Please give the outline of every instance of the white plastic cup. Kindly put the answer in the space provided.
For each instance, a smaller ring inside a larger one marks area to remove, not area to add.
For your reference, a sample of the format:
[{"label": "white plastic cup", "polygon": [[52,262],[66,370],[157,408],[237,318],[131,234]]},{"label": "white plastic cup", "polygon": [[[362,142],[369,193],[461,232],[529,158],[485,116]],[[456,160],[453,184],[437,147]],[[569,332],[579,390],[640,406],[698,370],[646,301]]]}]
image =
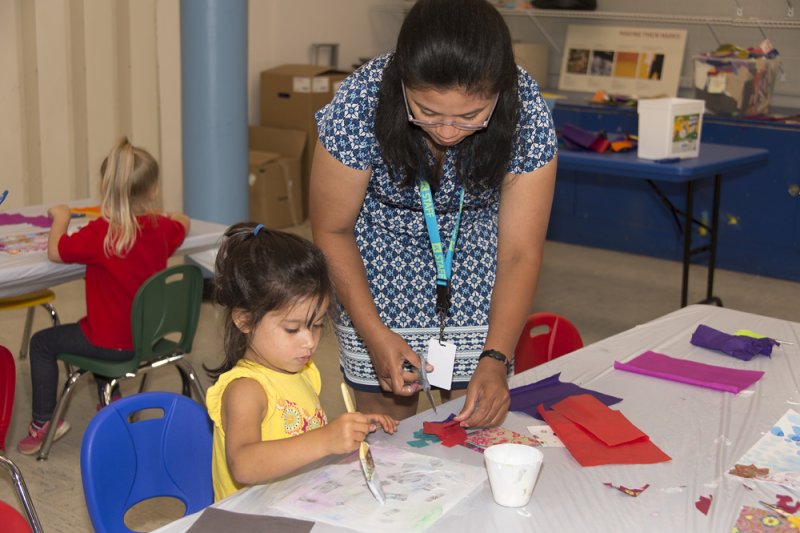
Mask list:
[{"label": "white plastic cup", "polygon": [[526,505],[530,500],[543,460],[543,455],[540,450],[529,445],[513,443],[504,443],[488,447],[484,453],[484,459],[493,496],[496,503],[506,507],[521,507]]}]

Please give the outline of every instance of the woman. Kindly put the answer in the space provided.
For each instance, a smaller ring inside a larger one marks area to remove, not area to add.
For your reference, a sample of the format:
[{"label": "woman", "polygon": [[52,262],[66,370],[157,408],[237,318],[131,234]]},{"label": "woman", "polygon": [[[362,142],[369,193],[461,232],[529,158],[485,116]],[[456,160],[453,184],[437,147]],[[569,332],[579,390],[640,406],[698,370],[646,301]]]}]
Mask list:
[{"label": "woman", "polygon": [[[442,391],[444,400],[467,392],[464,407],[457,417],[464,427],[495,426],[503,421],[509,405],[507,378],[515,344],[535,292],[552,198],[556,167],[556,140],[551,117],[533,79],[515,65],[509,32],[499,12],[484,0],[418,0],[402,25],[395,52],[374,58],[345,80],[333,101],[317,113],[319,138],[311,178],[311,221],[314,238],[329,260],[341,309],[336,325],[345,380],[355,389],[359,411],[388,413],[398,420],[415,414],[420,386],[417,370],[437,339],[454,345],[453,391]],[[432,253],[437,244],[438,232],[442,253]]]}]

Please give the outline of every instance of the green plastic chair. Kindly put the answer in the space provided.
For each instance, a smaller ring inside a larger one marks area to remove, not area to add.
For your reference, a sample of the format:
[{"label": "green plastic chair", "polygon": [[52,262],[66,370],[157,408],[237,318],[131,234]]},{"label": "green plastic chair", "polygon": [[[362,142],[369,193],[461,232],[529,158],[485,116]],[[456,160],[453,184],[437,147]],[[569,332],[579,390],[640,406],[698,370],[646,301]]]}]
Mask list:
[{"label": "green plastic chair", "polygon": [[[118,362],[102,361],[76,354],[62,353],[56,357],[65,363],[68,376],[51,420],[61,420],[65,411],[71,394],[78,380],[87,372],[111,378],[106,384],[102,400],[104,405],[110,404],[112,388],[119,382],[143,373],[139,393],[144,390],[148,370],[168,364],[176,364],[182,378],[184,395],[191,396],[190,384],[194,390],[200,403],[204,406],[205,392],[193,368],[184,355],[191,351],[199,319],[203,290],[203,278],[199,266],[186,264],[169,267],[146,280],[138,290],[133,302],[131,313],[131,322],[134,351],[134,357],[128,361]],[[51,423],[38,456],[39,461],[47,459],[57,425]]]}]

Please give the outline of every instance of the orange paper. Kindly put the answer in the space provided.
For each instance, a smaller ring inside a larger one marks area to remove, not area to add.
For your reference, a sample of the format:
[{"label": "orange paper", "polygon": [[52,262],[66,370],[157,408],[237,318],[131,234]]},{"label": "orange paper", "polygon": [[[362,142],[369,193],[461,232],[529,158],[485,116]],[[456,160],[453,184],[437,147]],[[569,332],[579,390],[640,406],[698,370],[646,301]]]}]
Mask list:
[{"label": "orange paper", "polygon": [[648,436],[627,420],[622,413],[611,409],[590,395],[578,395],[569,397],[554,405],[551,411],[545,411],[544,406],[540,404],[538,411],[577,461],[583,466],[594,466],[608,464],[650,464],[668,461],[672,459],[649,440]]}]

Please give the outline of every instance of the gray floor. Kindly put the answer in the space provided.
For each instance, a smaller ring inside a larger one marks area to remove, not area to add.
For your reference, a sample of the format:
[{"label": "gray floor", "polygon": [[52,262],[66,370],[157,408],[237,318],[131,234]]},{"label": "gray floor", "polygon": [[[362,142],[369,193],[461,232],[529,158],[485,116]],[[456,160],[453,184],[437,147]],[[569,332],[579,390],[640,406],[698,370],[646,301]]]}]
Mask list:
[{"label": "gray floor", "polygon": [[[674,310],[679,306],[680,264],[673,262],[552,242],[547,242],[544,265],[533,310],[563,314],[577,325],[587,345]],[[30,384],[27,360],[18,361],[16,399],[11,427],[7,440],[7,454],[21,468],[46,531],[69,533],[91,531],[80,484],[79,453],[82,433],[95,410],[95,387],[87,380],[75,394],[66,416],[73,429],[53,446],[49,461],[39,462],[16,452],[15,443],[23,436],[30,418]],[[785,281],[717,270],[715,293],[721,297],[726,307],[800,322],[800,284]],[[345,410],[336,386],[341,379],[338,371],[335,341],[331,332],[327,331],[315,358],[323,373],[322,403],[332,418]],[[220,343],[219,312],[209,304],[203,304],[200,326],[191,359],[196,370],[202,372],[202,363],[213,365],[220,359]],[[82,281],[55,287],[57,298],[55,304],[63,322],[75,321],[85,312]],[[162,503],[138,509],[131,519],[142,529],[151,528],[179,515],[181,510]],[[0,342],[17,354],[24,318],[24,310],[3,313]],[[175,369],[161,369],[148,388],[178,391],[179,383]],[[690,301],[701,300],[705,289],[705,268],[693,267]],[[16,502],[10,482],[0,479],[0,500]],[[47,327],[48,323],[43,311],[37,311],[35,328]],[[139,382],[133,380],[123,386],[123,393],[134,393]],[[296,231],[308,237],[308,226],[300,226]]]}]

